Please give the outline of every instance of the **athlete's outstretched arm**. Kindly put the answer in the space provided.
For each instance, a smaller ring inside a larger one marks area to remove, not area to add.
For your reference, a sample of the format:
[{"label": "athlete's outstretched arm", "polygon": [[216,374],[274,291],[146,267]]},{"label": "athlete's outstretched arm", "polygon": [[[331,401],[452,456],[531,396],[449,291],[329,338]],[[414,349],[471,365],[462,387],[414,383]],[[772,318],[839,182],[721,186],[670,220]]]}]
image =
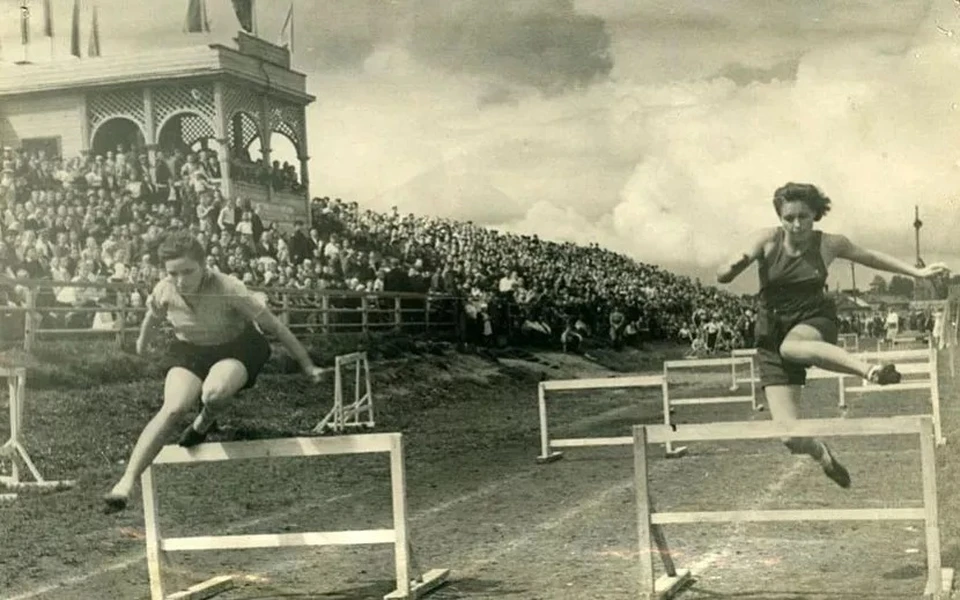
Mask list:
[{"label": "athlete's outstretched arm", "polygon": [[717,283],[726,284],[731,282],[738,276],[746,270],[754,261],[759,259],[762,255],[764,245],[769,237],[769,230],[764,230],[753,235],[748,242],[746,250],[724,262],[717,270]]},{"label": "athlete's outstretched arm", "polygon": [[850,241],[845,235],[835,235],[831,241],[834,246],[835,255],[839,258],[843,258],[870,268],[917,278],[927,278],[940,273],[949,272],[949,268],[943,263],[936,263],[923,268],[918,268],[906,262],[878,251],[863,248]]},{"label": "athlete's outstretched arm", "polygon": [[262,330],[274,334],[280,342],[300,365],[304,373],[319,383],[323,369],[315,365],[307,350],[284,323],[268,309],[264,309],[257,314],[255,320]]}]

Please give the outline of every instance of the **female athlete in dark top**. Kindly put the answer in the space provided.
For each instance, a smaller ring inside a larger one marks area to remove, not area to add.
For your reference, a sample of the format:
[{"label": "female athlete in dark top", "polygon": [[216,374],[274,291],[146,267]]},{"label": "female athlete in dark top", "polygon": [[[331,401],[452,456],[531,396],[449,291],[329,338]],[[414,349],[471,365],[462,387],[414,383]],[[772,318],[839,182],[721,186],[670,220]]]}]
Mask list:
[{"label": "female athlete in dark top", "polygon": [[[781,223],[780,227],[763,230],[754,235],[745,251],[720,267],[716,276],[719,283],[730,283],[753,262],[757,260],[760,283],[760,308],[755,329],[762,387],[774,420],[784,421],[797,419],[797,404],[806,380],[806,368],[814,366],[827,370],[859,376],[875,384],[886,385],[900,382],[900,374],[892,364],[870,365],[837,346],[838,322],[836,307],[826,293],[827,270],[834,259],[845,259],[875,269],[920,278],[927,278],[949,270],[940,263],[919,269],[890,256],[857,246],[844,236],[815,230],[814,226],[830,209],[830,199],[811,184],[788,183],[775,192],[773,204]],[[850,487],[850,475],[821,440],[810,438],[791,438],[783,441],[790,451],[797,454],[807,454],[819,462],[827,476],[844,488]]]}]

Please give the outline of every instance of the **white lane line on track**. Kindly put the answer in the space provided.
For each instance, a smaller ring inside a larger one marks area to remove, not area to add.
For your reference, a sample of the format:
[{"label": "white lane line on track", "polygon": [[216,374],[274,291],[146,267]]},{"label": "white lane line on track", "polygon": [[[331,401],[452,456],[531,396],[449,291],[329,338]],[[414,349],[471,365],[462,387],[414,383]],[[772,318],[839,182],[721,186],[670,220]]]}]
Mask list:
[{"label": "white lane line on track", "polygon": [[[136,553],[132,553],[122,560],[101,566],[91,571],[67,578],[55,583],[42,586],[15,596],[3,596],[0,600],[30,600],[54,590],[64,587],[77,585],[114,571],[129,567],[145,559],[145,550]],[[415,513],[410,518],[414,521],[443,512],[461,503],[485,496],[534,472],[538,468],[529,468],[519,473],[484,486],[437,505]],[[616,408],[601,414],[583,418],[567,425],[567,427],[588,425],[600,419],[618,415],[636,407],[634,406]],[[268,520],[290,515],[308,509],[302,507],[295,509],[248,521],[228,528],[226,532],[255,525]],[[334,502],[339,498],[331,498],[324,502]]]},{"label": "white lane line on track", "polygon": [[[632,485],[632,478],[607,488],[554,519],[534,526],[534,532],[519,537],[504,543],[503,548],[495,554],[500,557],[529,543],[538,534],[553,529],[589,509],[600,505],[610,496]],[[537,471],[543,467],[532,467],[436,505],[421,510],[409,516],[412,523],[446,511],[460,504],[490,495]],[[78,585],[102,575],[131,566],[145,559],[145,552],[141,551],[117,562],[102,566],[92,571],[13,596],[0,598],[0,600],[29,600],[63,587]],[[752,506],[758,508],[772,500],[792,478],[796,477],[803,469],[803,465],[809,458],[802,455],[779,479],[768,486]],[[733,552],[742,524],[738,524],[731,539],[722,549],[708,554],[690,568],[692,574],[701,574],[719,561],[727,557]],[[308,510],[312,507],[297,508],[255,519],[227,528],[227,532]],[[637,407],[632,406],[613,409],[599,415],[591,415],[566,426],[570,427],[581,423],[592,423],[603,417],[612,417]],[[306,563],[303,559],[290,559],[267,565],[258,572],[263,574],[285,570],[290,565]],[[458,574],[468,572],[489,562],[489,557],[457,569]],[[356,493],[325,499],[324,504],[351,497]],[[874,453],[866,450],[865,454]]]},{"label": "white lane line on track", "polygon": [[[4,596],[1,600],[29,600],[61,588],[78,585],[95,578],[115,571],[125,569],[145,560],[145,549],[129,554],[121,560],[106,564],[88,572],[66,578],[54,583],[45,585],[13,596]],[[330,503],[348,499],[354,497],[358,493],[349,493],[327,498],[319,503],[313,503],[308,507],[303,506],[240,522],[225,528],[225,533],[229,533],[258,525],[262,523],[300,513]],[[374,490],[371,488],[362,493]]]},{"label": "white lane line on track", "polygon": [[[701,576],[717,563],[724,560],[734,553],[736,549],[743,545],[742,532],[744,523],[737,523],[732,534],[722,548],[709,552],[689,568],[692,577]],[[747,510],[759,510],[774,499],[783,489],[787,483],[802,472],[806,463],[812,460],[806,456],[798,456],[792,466],[779,478],[764,489],[761,495],[753,501]]]},{"label": "white lane line on track", "polygon": [[[4,597],[0,600],[29,600],[64,587],[74,586],[111,572],[130,567],[145,560],[145,551],[138,551],[117,562],[110,563],[83,574],[78,575],[13,596]],[[444,502],[422,510],[410,516],[410,522],[416,522],[446,511],[460,504],[487,496],[505,487],[512,485],[518,480],[528,477],[537,467],[532,467],[521,472],[488,484]],[[246,521],[227,528],[227,533],[316,508],[316,504],[308,507],[301,506],[297,508]],[[322,504],[330,503],[342,500],[374,490],[376,488],[369,488],[366,492],[346,494],[326,499]],[[266,569],[262,572],[268,572],[272,569]],[[281,566],[286,563],[277,563]]]}]

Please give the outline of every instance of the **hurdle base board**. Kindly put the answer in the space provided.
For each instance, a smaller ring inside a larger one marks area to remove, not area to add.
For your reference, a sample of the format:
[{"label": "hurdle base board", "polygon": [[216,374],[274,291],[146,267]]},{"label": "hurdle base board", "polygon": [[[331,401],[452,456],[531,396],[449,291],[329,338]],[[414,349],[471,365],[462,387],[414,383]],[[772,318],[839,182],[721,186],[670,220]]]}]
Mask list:
[{"label": "hurdle base board", "polygon": [[447,569],[432,569],[423,575],[421,579],[412,581],[409,595],[405,595],[398,590],[396,590],[384,596],[384,600],[402,600],[409,599],[414,600],[427,594],[446,583],[448,579],[450,571]]},{"label": "hurdle base board", "polygon": [[225,575],[212,578],[191,587],[185,590],[166,596],[164,600],[205,600],[234,587],[234,576]]},{"label": "hurdle base board", "polygon": [[676,575],[672,576],[667,575],[663,575],[658,578],[655,583],[655,597],[659,600],[668,600],[674,597],[688,585],[693,582],[692,576],[690,571],[686,569],[681,569],[676,571]]},{"label": "hurdle base board", "polygon": [[941,589],[938,591],[926,587],[924,591],[924,600],[946,600],[952,597],[954,574],[954,569],[950,568],[941,568]]},{"label": "hurdle base board", "polygon": [[876,384],[855,386],[845,388],[845,392],[862,393],[881,392],[930,389],[933,384],[931,381],[912,382],[907,382],[880,386]]},{"label": "hurdle base board", "polygon": [[684,446],[680,446],[669,450],[665,449],[664,454],[665,458],[680,458],[684,457],[687,453],[688,447]]},{"label": "hurdle base board", "polygon": [[362,429],[371,430],[375,428],[375,424],[363,422],[359,423],[345,423],[342,428],[332,424],[320,424],[315,427],[308,433],[312,435],[322,435],[329,432],[330,433],[341,434],[345,433],[349,430],[355,430]]},{"label": "hurdle base board", "polygon": [[31,490],[53,492],[67,490],[76,487],[77,483],[75,480],[51,481],[46,480],[38,482],[16,481],[11,476],[0,476],[0,486],[13,490],[24,491]]},{"label": "hurdle base board", "polygon": [[561,460],[563,457],[563,453],[558,451],[554,451],[547,455],[542,455],[537,457],[536,462],[539,464],[547,464],[555,462]]}]

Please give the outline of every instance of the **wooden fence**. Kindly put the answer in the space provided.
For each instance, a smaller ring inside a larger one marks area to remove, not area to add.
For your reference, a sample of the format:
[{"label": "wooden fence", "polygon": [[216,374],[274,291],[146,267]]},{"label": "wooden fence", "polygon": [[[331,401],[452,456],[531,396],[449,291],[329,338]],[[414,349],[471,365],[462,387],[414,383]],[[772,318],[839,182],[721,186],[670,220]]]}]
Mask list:
[{"label": "wooden fence", "polygon": [[[17,280],[0,277],[0,285],[10,290],[7,306],[0,306],[0,336],[8,347],[12,340],[29,352],[37,340],[62,339],[77,336],[114,336],[119,347],[127,334],[137,331],[146,311],[142,303],[138,306],[131,300],[137,292],[144,301],[151,288],[127,283],[103,282],[65,282],[45,280]],[[398,292],[358,292],[339,290],[306,291],[294,288],[251,288],[251,292],[261,294],[275,313],[299,338],[323,334],[366,333],[376,331],[398,330],[410,333],[458,333],[463,300],[457,296]],[[87,296],[86,302],[67,304],[56,302],[56,293],[64,288],[74,288],[80,297]]]}]

